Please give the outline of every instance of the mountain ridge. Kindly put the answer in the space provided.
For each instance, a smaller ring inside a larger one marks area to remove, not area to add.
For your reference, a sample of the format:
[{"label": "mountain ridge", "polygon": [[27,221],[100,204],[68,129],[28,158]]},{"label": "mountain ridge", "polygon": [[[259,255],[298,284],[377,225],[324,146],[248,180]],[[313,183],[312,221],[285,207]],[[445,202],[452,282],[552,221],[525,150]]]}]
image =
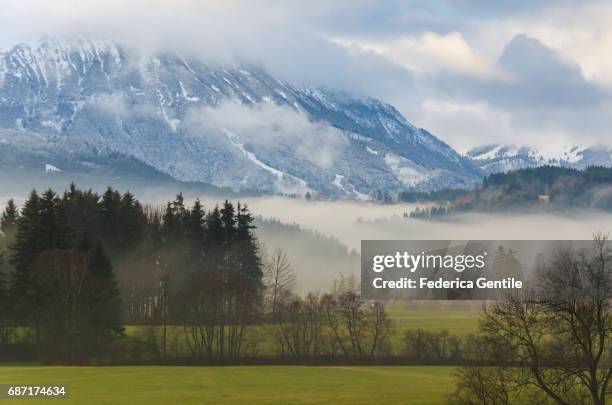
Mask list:
[{"label": "mountain ridge", "polygon": [[514,170],[539,167],[545,165],[579,169],[581,170],[593,166],[612,167],[612,147],[603,145],[583,146],[574,145],[566,147],[556,154],[542,153],[537,148],[526,146],[518,146],[502,143],[485,145],[474,148],[467,152],[466,156],[484,172],[488,174],[503,173]]},{"label": "mountain ridge", "polygon": [[237,190],[252,189],[270,193],[284,192],[302,194],[309,191],[326,195],[367,199],[380,191],[391,192],[403,189],[428,190],[447,187],[473,187],[483,174],[474,164],[427,131],[413,126],[392,106],[369,97],[355,96],[339,90],[292,85],[272,76],[260,68],[244,65],[228,67],[208,65],[200,60],[172,54],[134,55],[117,43],[110,41],[93,42],[79,39],[68,43],[48,40],[33,44],[22,44],[0,54],[0,127],[21,132],[42,133],[69,143],[102,146],[135,158],[181,181],[199,181]]}]

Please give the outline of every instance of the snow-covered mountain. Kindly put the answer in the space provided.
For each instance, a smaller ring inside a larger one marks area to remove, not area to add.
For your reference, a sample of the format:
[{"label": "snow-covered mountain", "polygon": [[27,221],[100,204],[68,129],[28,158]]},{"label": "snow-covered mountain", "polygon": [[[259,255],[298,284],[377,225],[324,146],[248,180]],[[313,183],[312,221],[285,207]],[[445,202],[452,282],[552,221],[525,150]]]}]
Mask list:
[{"label": "snow-covered mountain", "polygon": [[12,130],[0,129],[0,197],[25,195],[35,188],[41,190],[51,187],[57,190],[64,190],[71,181],[85,188],[91,188],[101,191],[110,185],[121,190],[130,190],[142,196],[148,195],[157,196],[162,189],[167,194],[181,192],[196,195],[204,193],[209,195],[229,197],[235,194],[230,190],[217,188],[208,184],[181,182],[135,158],[106,148],[64,141],[48,135]]},{"label": "snow-covered mountain", "polygon": [[492,144],[471,149],[466,155],[487,174],[548,165],[568,167],[579,169],[583,169],[590,166],[597,166],[612,167],[612,147],[600,146],[572,146],[564,148],[558,153],[554,154],[549,153],[545,154],[532,147],[501,144]]},{"label": "snow-covered mountain", "polygon": [[[70,155],[77,159],[81,150],[100,149],[114,151],[182,181],[198,181],[240,190],[301,193],[312,191],[330,195],[366,198],[378,190],[391,191],[402,189],[428,190],[445,187],[470,187],[478,182],[483,173],[471,161],[425,130],[413,126],[392,106],[368,97],[360,97],[333,90],[293,85],[272,76],[262,69],[252,66],[221,66],[174,54],[145,55],[130,51],[114,42],[79,40],[67,41],[46,40],[33,44],[22,44],[0,54],[0,128],[6,129],[0,147],[6,152],[12,144],[44,139],[47,164],[61,169],[53,160],[66,157],[63,150],[67,144],[73,149]],[[58,145],[53,156],[53,144]]]}]

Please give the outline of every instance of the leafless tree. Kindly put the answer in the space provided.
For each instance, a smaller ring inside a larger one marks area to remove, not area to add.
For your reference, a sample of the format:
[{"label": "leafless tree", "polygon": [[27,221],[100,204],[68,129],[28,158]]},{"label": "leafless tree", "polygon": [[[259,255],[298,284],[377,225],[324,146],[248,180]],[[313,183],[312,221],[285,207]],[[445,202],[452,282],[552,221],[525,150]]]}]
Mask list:
[{"label": "leafless tree", "polygon": [[276,317],[281,302],[289,297],[295,285],[296,277],[293,271],[287,254],[282,249],[277,249],[272,255],[266,265],[266,270],[265,277],[267,286],[269,307],[272,315]]},{"label": "leafless tree", "polygon": [[381,349],[391,330],[391,322],[382,303],[366,304],[358,294],[348,292],[339,296],[327,295],[322,298],[323,311],[327,325],[331,330],[337,346],[346,358],[357,359],[374,357]]},{"label": "leafless tree", "polygon": [[298,361],[303,360],[316,358],[321,354],[323,343],[323,322],[321,302],[318,296],[314,294],[308,294],[304,300],[296,296],[292,301],[281,304],[279,311],[278,323],[275,328],[275,335],[277,347],[277,351],[282,355],[289,355]]},{"label": "leafless tree", "polygon": [[[481,319],[480,328],[484,344],[489,347],[490,356],[487,360],[494,370],[488,373],[483,370],[465,371],[460,380],[460,386],[472,388],[476,396],[476,388],[487,379],[497,385],[506,380],[506,386],[523,395],[544,397],[546,401],[562,405],[575,405],[586,404],[601,405],[606,404],[612,370],[612,313],[609,300],[612,293],[612,256],[606,239],[600,236],[595,238],[593,252],[577,251],[569,247],[561,248],[550,258],[539,263],[537,271],[539,281],[538,292],[533,295],[513,295],[486,308]],[[482,401],[478,402],[462,402],[484,404],[505,402]]]}]

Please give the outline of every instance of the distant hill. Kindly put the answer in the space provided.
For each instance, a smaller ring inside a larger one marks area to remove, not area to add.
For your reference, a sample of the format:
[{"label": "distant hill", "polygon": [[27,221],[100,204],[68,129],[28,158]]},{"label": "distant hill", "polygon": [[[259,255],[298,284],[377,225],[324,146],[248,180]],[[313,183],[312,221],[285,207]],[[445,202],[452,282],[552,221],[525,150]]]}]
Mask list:
[{"label": "distant hill", "polygon": [[319,232],[303,228],[296,224],[287,224],[275,219],[257,218],[255,222],[256,228],[255,232],[259,240],[263,242],[266,250],[270,253],[277,249],[281,249],[287,253],[291,262],[293,270],[297,276],[297,286],[300,292],[319,291],[325,292],[330,289],[334,280],[338,278],[340,274],[347,276],[351,273],[359,273],[360,265],[360,255],[355,251],[351,250],[337,238],[327,236]]},{"label": "distant hill", "polygon": [[467,156],[476,165],[487,174],[500,173],[521,169],[545,166],[555,166],[582,169],[593,166],[612,167],[612,147],[600,145],[590,146],[571,146],[565,148],[557,154],[546,153],[535,148],[527,146],[517,146],[506,144],[491,144],[478,147],[468,151]]},{"label": "distant hill", "polygon": [[[572,208],[591,208],[612,211],[612,168],[598,167],[590,167],[583,170],[552,166],[516,170],[503,173],[492,174],[484,178],[481,187],[472,191],[457,191],[439,192],[431,198],[440,205],[430,209],[420,208],[410,213],[410,217],[423,218],[434,218],[456,212],[479,212],[516,210],[562,210]],[[421,195],[419,201],[424,201],[427,194]],[[407,196],[415,200],[415,196]]]}]

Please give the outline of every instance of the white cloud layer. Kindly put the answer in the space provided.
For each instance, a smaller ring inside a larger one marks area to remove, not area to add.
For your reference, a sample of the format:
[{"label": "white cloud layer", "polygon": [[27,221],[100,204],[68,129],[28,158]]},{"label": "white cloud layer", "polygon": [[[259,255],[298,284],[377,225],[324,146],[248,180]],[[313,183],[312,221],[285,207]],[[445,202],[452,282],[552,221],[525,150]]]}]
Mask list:
[{"label": "white cloud layer", "polygon": [[200,131],[216,131],[220,136],[224,136],[228,133],[237,135],[241,143],[245,144],[248,148],[262,149],[274,153],[282,153],[283,149],[289,149],[299,157],[323,169],[332,169],[336,159],[348,144],[346,137],[342,132],[324,123],[310,121],[306,115],[288,107],[265,102],[252,106],[248,106],[229,101],[214,107],[206,107],[191,111],[188,116],[188,126],[191,132],[196,134]]},{"label": "white cloud layer", "polygon": [[336,42],[346,47],[356,47],[376,52],[388,58],[398,64],[418,73],[447,72],[452,72],[485,79],[507,79],[507,75],[492,62],[477,54],[465,40],[459,32],[452,32],[443,36],[433,32],[427,32],[418,36],[405,36],[400,38],[377,42],[363,41],[354,41],[350,39],[335,39]]},{"label": "white cloud layer", "polygon": [[[141,51],[175,51],[194,54],[212,62],[257,64],[283,79],[300,84],[327,86],[373,96],[396,104],[412,123],[429,129],[450,144],[463,150],[471,146],[499,141],[542,143],[593,142],[610,143],[612,123],[612,35],[612,3],[588,0],[525,1],[443,0],[439,2],[391,0],[383,2],[373,0],[156,0],[3,0],[0,10],[0,49],[46,36],[72,37],[82,35],[117,39]],[[252,111],[231,111],[247,122],[250,115],[264,118],[268,111],[261,109]],[[104,106],[109,100],[97,100]]]}]

